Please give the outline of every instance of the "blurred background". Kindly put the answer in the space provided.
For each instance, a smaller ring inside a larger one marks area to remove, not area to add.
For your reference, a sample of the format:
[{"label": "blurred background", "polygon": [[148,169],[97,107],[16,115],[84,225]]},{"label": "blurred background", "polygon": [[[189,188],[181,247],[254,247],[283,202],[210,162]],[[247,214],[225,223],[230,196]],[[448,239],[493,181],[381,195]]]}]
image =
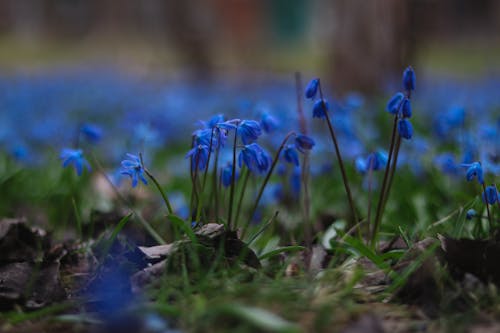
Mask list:
[{"label": "blurred background", "polygon": [[370,1],[356,0],[182,0],[0,0],[0,68],[4,71],[15,70],[30,71],[53,66],[77,66],[107,65],[141,73],[169,73],[181,71],[195,80],[209,81],[218,75],[262,73],[287,74],[299,71],[327,79],[339,93],[352,90],[370,93],[380,90],[382,79],[399,78],[402,69],[411,63],[421,72],[441,72],[460,76],[483,75],[499,68],[500,1],[492,0],[374,0]]}]

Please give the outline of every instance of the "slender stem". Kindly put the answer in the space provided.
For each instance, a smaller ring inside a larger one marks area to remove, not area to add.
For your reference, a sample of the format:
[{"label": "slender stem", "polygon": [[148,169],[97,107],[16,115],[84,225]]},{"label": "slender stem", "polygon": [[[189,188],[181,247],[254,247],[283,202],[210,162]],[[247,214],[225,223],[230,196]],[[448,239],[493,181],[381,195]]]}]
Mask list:
[{"label": "slender stem", "polygon": [[[381,202],[381,211],[382,213],[385,209],[386,204],[389,197],[390,192],[397,165],[401,142],[402,138],[398,133],[396,143],[394,148],[394,152],[389,174],[385,193],[381,192],[381,196],[379,199]],[[371,243],[374,247],[377,241],[378,231],[380,225],[381,219],[379,219],[374,227],[374,233],[372,234],[372,238]]]},{"label": "slender stem", "polygon": [[241,238],[243,238],[250,223],[256,211],[265,188],[270,178],[279,159],[281,153],[286,143],[291,136],[296,135],[295,131],[290,131],[285,137],[276,153],[271,166],[260,188],[254,204],[250,212],[249,218],[244,226],[242,230]]},{"label": "slender stem", "polygon": [[240,215],[242,204],[245,193],[246,187],[249,179],[250,173],[247,167],[244,170],[243,180],[240,191],[240,194],[237,206],[234,222],[235,228],[237,227],[238,220]]},{"label": "slender stem", "polygon": [[307,135],[307,124],[305,116],[303,111],[302,100],[302,83],[301,76],[300,72],[296,72],[295,75],[296,90],[297,104],[297,109],[299,125],[300,132],[306,135]]},{"label": "slender stem", "polygon": [[217,182],[218,176],[218,167],[219,153],[219,149],[217,148],[215,155],[214,165],[213,169],[212,182],[214,197],[214,208],[215,220],[218,224],[219,218],[219,200],[218,196],[220,192],[218,190],[218,180]]},{"label": "slender stem", "polygon": [[203,204],[203,194],[205,189],[208,171],[209,168],[213,144],[213,139],[215,128],[216,127],[212,128],[211,136],[208,150],[209,149],[208,153],[207,160],[203,176],[203,178],[197,202],[197,208],[195,221],[198,222],[201,215],[201,212]]},{"label": "slender stem", "polygon": [[309,152],[306,151],[303,158],[301,177],[301,179],[304,189],[303,193],[304,217],[305,222],[306,226],[304,232],[304,238],[306,247],[310,248],[312,244],[312,225],[310,219],[310,198],[309,185],[310,163],[310,159]]},{"label": "slender stem", "polygon": [[347,175],[341,155],[337,140],[329,117],[327,108],[324,100],[322,91],[321,82],[319,84],[319,91],[323,109],[328,127],[334,146],[341,173],[343,180],[344,185],[350,207],[353,220],[353,225],[357,223],[358,219],[348,180]]},{"label": "slender stem", "polygon": [[389,179],[384,197],[383,205],[382,206],[382,210],[384,210],[392,187],[392,184],[397,166],[398,159],[402,138],[399,134],[398,137],[394,151],[394,155],[389,176]]},{"label": "slender stem", "polygon": [[276,219],[279,213],[279,211],[276,211],[275,213],[264,226],[251,237],[247,243],[247,247],[248,246],[260,236]]},{"label": "slender stem", "polygon": [[[303,187],[303,212],[305,224],[304,235],[304,240],[307,248],[310,248],[312,243],[312,227],[310,219],[310,197],[309,186],[310,164],[310,157],[308,152],[306,150],[301,166],[301,180]],[[307,135],[307,122],[304,114],[302,100],[302,81],[300,72],[296,72],[295,75],[297,106],[298,120],[301,133]]]},{"label": "slender stem", "polygon": [[485,200],[487,212],[488,219],[490,231],[490,233],[493,229],[493,223],[491,215],[488,201],[486,197],[486,187],[484,181],[482,185],[483,189],[483,192],[485,196]]},{"label": "slender stem", "polygon": [[233,208],[234,196],[235,187],[236,173],[236,156],[237,136],[237,132],[239,124],[238,123],[234,132],[233,153],[233,159],[232,170],[231,181],[230,196],[229,201],[228,216],[227,221],[228,229],[231,230],[232,208]]},{"label": "slender stem", "polygon": [[[195,159],[194,172],[192,167],[191,173],[192,171],[192,191],[191,202],[189,218],[192,222],[195,206],[194,208],[194,203],[199,201],[199,196],[200,194],[198,190],[198,172],[199,158],[198,154],[195,154],[196,158]],[[200,222],[195,220],[196,224]],[[192,161],[191,164],[192,166]]]},{"label": "slender stem", "polygon": [[385,170],[383,179],[376,211],[375,219],[373,229],[373,233],[371,236],[373,244],[375,238],[375,234],[378,230],[381,220],[383,208],[383,199],[385,195],[385,191],[387,186],[387,183],[389,176],[394,149],[396,139],[397,127],[397,123],[398,119],[396,114],[394,120],[393,128],[391,137],[391,141]]},{"label": "slender stem", "polygon": [[148,169],[144,166],[142,153],[139,153],[140,160],[142,167],[144,171],[147,175],[153,182],[160,193],[164,202],[166,204],[169,214],[173,214],[173,210],[171,205],[167,196],[154,176],[150,173]]},{"label": "slender stem", "polygon": [[368,206],[367,217],[368,235],[370,235],[371,218],[372,198],[372,191],[373,171],[373,162],[374,158],[371,158],[370,161],[368,168]]}]

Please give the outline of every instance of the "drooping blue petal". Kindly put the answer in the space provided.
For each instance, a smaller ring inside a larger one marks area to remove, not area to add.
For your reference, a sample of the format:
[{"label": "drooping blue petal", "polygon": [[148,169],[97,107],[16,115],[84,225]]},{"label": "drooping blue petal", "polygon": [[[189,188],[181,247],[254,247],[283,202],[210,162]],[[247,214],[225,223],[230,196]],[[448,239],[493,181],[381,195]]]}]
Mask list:
[{"label": "drooping blue petal", "polygon": [[467,181],[472,181],[475,177],[479,183],[480,184],[484,184],[483,171],[481,163],[477,162],[474,162],[470,164],[462,164],[462,166],[467,167],[466,176]]},{"label": "drooping blue petal", "polygon": [[411,139],[413,135],[413,128],[410,121],[408,119],[404,118],[405,119],[399,119],[398,122],[397,127],[399,135],[405,139]]},{"label": "drooping blue petal", "polygon": [[301,134],[300,134],[296,136],[295,141],[295,145],[298,150],[303,153],[306,151],[310,150],[314,147],[315,143],[315,142],[311,137]]},{"label": "drooping blue petal", "polygon": [[407,91],[411,91],[415,90],[416,84],[416,76],[414,71],[412,67],[408,66],[404,71],[403,74],[403,78],[402,80],[403,84],[403,88]]},{"label": "drooping blue petal", "polygon": [[314,99],[317,93],[319,84],[319,79],[317,78],[315,78],[311,80],[306,87],[305,92],[305,97],[309,99]]},{"label": "drooping blue petal", "polygon": [[323,100],[319,99],[317,100],[316,100],[313,106],[313,118],[324,118],[326,117],[325,110],[325,108],[327,112],[329,109],[329,103],[324,98]]},{"label": "drooping blue petal", "polygon": [[482,194],[482,198],[483,202],[487,203],[491,205],[492,205],[498,202],[500,194],[499,194],[497,189],[496,186],[492,185],[486,187]]},{"label": "drooping blue petal", "polygon": [[401,104],[402,100],[403,102],[404,96],[401,92],[399,92],[394,95],[391,98],[388,102],[387,105],[387,111],[392,114],[394,115],[398,114],[400,109]]},{"label": "drooping blue petal", "polygon": [[289,145],[287,145],[283,150],[283,157],[285,161],[294,165],[297,166],[299,165],[299,159],[297,151],[295,145],[291,144]]}]

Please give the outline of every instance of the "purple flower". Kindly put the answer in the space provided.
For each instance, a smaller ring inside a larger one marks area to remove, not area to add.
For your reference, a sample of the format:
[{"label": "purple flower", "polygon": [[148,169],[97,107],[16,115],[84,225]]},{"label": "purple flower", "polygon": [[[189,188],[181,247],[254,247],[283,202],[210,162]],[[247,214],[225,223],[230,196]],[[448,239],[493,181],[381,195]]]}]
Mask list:
[{"label": "purple flower", "polygon": [[308,83],[308,84],[305,91],[305,97],[309,99],[311,99],[315,98],[316,95],[318,90],[319,83],[319,79],[317,78],[313,79]]},{"label": "purple flower", "polygon": [[60,157],[63,161],[62,166],[66,167],[69,165],[73,165],[76,171],[78,176],[81,176],[84,166],[89,172],[91,169],[90,165],[84,157],[83,153],[81,149],[69,149],[65,148],[60,152]]},{"label": "purple flower", "polygon": [[135,155],[127,153],[128,159],[123,160],[121,163],[122,168],[121,169],[121,174],[129,176],[132,180],[132,187],[136,187],[139,179],[147,186],[148,183],[144,176],[144,170],[141,162],[139,157]]}]

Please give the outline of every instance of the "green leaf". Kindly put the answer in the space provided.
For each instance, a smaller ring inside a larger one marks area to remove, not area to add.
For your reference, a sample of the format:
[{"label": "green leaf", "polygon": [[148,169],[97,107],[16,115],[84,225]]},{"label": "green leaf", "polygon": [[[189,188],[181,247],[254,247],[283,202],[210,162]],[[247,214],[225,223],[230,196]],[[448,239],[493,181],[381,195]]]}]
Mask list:
[{"label": "green leaf", "polygon": [[106,257],[113,243],[121,230],[122,230],[133,214],[132,212],[131,212],[120,220],[116,227],[113,230],[111,235],[104,243],[103,258],[107,258]]},{"label": "green leaf", "polygon": [[197,238],[195,234],[190,225],[189,225],[181,218],[173,214],[169,214],[168,216],[167,214],[167,218],[177,230],[179,230],[185,233],[190,240],[195,244],[197,243]]},{"label": "green leaf", "polygon": [[347,235],[343,236],[343,242],[331,242],[333,248],[336,247],[336,248],[340,247],[347,252],[360,256],[364,256],[375,264],[379,269],[386,270],[390,270],[390,265],[384,261],[384,257],[379,255],[374,252],[374,250],[365,244],[360,240]]},{"label": "green leaf", "polygon": [[238,304],[231,304],[224,308],[224,312],[236,316],[261,329],[271,332],[291,333],[300,332],[300,328],[296,325],[286,320],[271,312],[264,309]]},{"label": "green leaf", "polygon": [[288,246],[284,247],[281,247],[277,249],[273,250],[261,255],[259,258],[259,260],[264,260],[285,252],[291,252],[300,251],[305,249],[305,247],[301,246]]}]

